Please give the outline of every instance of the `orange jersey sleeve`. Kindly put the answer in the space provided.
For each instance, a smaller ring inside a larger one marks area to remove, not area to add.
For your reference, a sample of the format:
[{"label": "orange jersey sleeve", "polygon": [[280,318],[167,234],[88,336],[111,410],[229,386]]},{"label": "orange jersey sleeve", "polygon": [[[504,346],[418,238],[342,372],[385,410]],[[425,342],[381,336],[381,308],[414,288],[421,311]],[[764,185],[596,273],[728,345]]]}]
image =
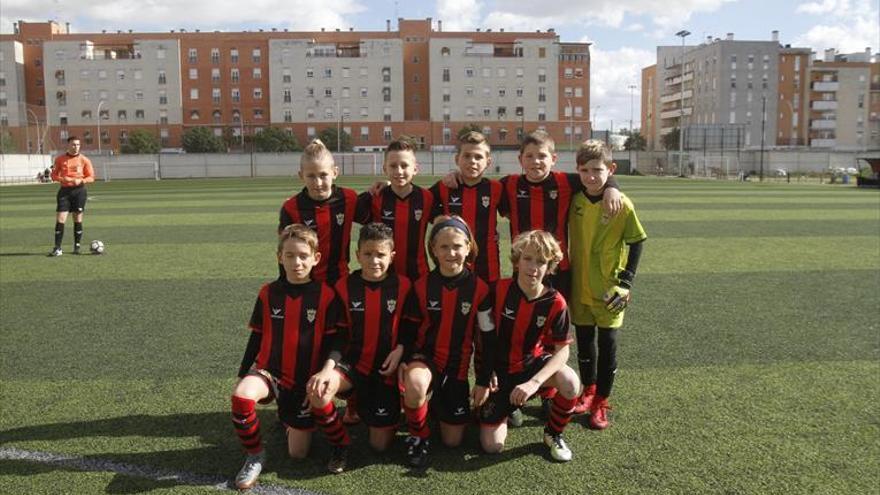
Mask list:
[{"label": "orange jersey sleeve", "polygon": [[83,184],[94,182],[95,178],[94,170],[90,160],[81,154],[73,157],[65,154],[59,156],[55,159],[51,174],[51,178],[54,182],[58,182],[64,187],[68,187],[76,185],[76,180],[81,179]]}]

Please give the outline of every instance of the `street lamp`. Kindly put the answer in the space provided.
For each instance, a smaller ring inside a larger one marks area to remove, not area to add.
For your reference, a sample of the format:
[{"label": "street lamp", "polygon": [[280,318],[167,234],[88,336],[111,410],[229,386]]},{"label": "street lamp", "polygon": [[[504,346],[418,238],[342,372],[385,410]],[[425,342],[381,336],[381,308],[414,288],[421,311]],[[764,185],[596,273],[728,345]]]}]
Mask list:
[{"label": "street lamp", "polygon": [[97,130],[98,150],[98,154],[101,154],[102,141],[101,128],[101,108],[105,102],[103,99],[99,101],[97,108]]},{"label": "street lamp", "polygon": [[634,123],[633,119],[634,111],[634,91],[636,88],[636,84],[631,84],[627,87],[630,91],[630,100],[631,105],[630,112],[630,138],[631,142],[629,148],[629,152],[630,166],[631,170],[636,169],[633,165],[632,156],[632,148],[635,143],[634,132]]},{"label": "street lamp", "polygon": [[566,98],[567,103],[567,107],[569,115],[569,151],[574,150],[574,146],[573,141],[574,137],[573,120],[573,108],[572,103],[570,98]]},{"label": "street lamp", "polygon": [[598,112],[601,107],[601,105],[596,105],[593,112],[593,118],[591,122],[591,139],[592,137],[593,132],[598,124]]},{"label": "street lamp", "polygon": [[683,177],[683,156],[684,152],[683,148],[684,118],[684,96],[685,52],[685,38],[692,33],[686,30],[682,30],[676,33],[676,36],[680,36],[682,41],[681,50],[681,70],[680,93],[680,109],[679,132],[679,176]]},{"label": "street lamp", "polygon": [[337,122],[337,153],[341,152],[341,119],[342,117],[340,109],[340,100],[338,99],[336,100]]}]

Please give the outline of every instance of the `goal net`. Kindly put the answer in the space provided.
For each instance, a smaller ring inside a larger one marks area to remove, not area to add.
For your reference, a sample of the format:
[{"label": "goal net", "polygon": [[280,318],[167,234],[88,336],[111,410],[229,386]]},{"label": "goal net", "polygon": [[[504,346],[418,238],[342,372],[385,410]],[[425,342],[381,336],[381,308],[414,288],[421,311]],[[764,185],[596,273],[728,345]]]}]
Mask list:
[{"label": "goal net", "polygon": [[364,152],[359,153],[333,153],[335,163],[342,175],[372,175],[374,176],[382,174],[382,155],[378,153]]},{"label": "goal net", "polygon": [[709,155],[705,156],[694,156],[694,176],[724,179],[737,177],[739,173],[739,166],[736,157],[730,156]]},{"label": "goal net", "polygon": [[102,179],[106,182],[113,180],[130,179],[148,179],[161,180],[159,166],[157,161],[139,161],[125,162],[105,161],[102,168],[103,175]]}]

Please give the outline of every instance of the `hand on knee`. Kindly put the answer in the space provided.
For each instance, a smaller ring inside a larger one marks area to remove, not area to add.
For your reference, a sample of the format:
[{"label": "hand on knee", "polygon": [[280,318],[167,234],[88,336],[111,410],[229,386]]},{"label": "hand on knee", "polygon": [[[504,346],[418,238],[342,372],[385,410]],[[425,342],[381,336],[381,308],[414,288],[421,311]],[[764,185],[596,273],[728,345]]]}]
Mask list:
[{"label": "hand on knee", "polygon": [[580,381],[576,373],[571,368],[565,367],[557,372],[554,378],[558,392],[563,396],[570,399],[577,397],[580,392]]}]

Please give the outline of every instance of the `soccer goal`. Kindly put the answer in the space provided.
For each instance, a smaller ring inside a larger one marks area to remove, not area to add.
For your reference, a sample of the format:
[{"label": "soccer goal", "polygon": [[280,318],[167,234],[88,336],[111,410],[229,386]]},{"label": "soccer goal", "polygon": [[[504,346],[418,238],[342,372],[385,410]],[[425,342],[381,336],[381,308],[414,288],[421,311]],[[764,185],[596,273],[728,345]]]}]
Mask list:
[{"label": "soccer goal", "polygon": [[359,153],[334,153],[334,160],[342,175],[372,175],[374,176],[382,174],[381,166],[382,162],[381,153],[365,152]]},{"label": "soccer goal", "polygon": [[149,179],[160,180],[160,169],[157,161],[137,161],[127,162],[105,161],[102,168],[104,181],[108,182],[112,180],[129,179]]},{"label": "soccer goal", "polygon": [[739,173],[739,169],[738,162],[734,156],[709,155],[705,156],[698,155],[694,157],[694,175],[703,177],[723,179],[736,178]]}]

